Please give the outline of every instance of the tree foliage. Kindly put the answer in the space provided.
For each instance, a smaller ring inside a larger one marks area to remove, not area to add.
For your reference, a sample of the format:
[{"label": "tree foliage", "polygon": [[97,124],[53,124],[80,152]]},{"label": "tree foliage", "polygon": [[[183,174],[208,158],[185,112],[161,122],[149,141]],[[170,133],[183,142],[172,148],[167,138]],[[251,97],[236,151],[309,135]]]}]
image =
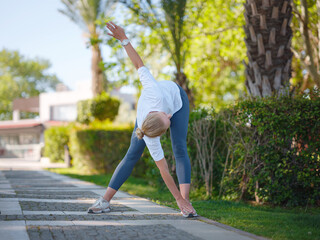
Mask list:
[{"label": "tree foliage", "polygon": [[0,120],[8,120],[12,119],[12,103],[15,98],[26,98],[39,95],[39,93],[47,91],[51,89],[55,89],[55,86],[60,82],[54,74],[47,73],[47,71],[51,66],[50,62],[47,60],[37,58],[33,59],[29,59],[22,55],[17,51],[11,51],[3,48],[0,52]]},{"label": "tree foliage", "polygon": [[[181,86],[186,91],[191,106],[195,105],[194,104],[193,90],[189,88],[189,81],[187,76],[184,72],[185,61],[185,57],[190,47],[187,40],[189,35],[190,29],[185,26],[193,24],[189,22],[189,18],[187,14],[186,7],[188,1],[184,0],[163,0],[159,1],[137,0],[122,0],[121,2],[129,9],[132,11],[133,20],[149,28],[159,39],[159,43],[162,49],[163,49],[170,55],[170,64],[174,64],[175,70],[173,80]],[[200,12],[202,8],[197,8],[196,11]]]},{"label": "tree foliage", "polygon": [[[215,1],[192,0],[187,2],[185,12],[186,19],[184,29],[186,37],[183,42],[185,49],[189,49],[184,55],[185,61],[183,70],[188,78],[188,83],[194,94],[195,106],[213,106],[217,111],[245,94],[245,67],[241,60],[248,60],[246,56],[246,46],[244,40],[245,34],[243,28],[245,22],[243,0]],[[123,10],[124,26],[130,33],[130,37],[144,61],[152,67],[153,73],[158,80],[168,80],[173,79],[175,67],[174,63],[170,56],[170,52],[164,44],[159,34],[165,34],[170,40],[167,45],[173,45],[167,25],[157,25],[155,29],[149,27],[145,19],[149,19],[151,15],[136,14]],[[302,90],[313,87],[315,83],[311,77],[305,63],[310,59],[306,54],[306,49],[300,28],[301,20],[299,16],[301,1],[294,1],[293,19],[290,25],[293,31],[292,48],[295,54],[292,63],[292,78],[289,82]],[[125,53],[115,41],[107,40],[108,45],[112,42],[113,56],[117,57],[118,62],[116,67],[115,76],[119,76],[122,84],[135,80],[138,81],[135,74],[135,69],[130,67],[130,63]],[[319,53],[319,35],[318,27],[320,19],[316,2],[308,0],[309,31],[313,49]],[[135,7],[139,8],[140,1],[136,1]],[[199,14],[198,8],[201,8],[201,14]],[[314,64],[318,59],[314,57]]]},{"label": "tree foliage", "polygon": [[[188,9],[188,14],[192,21],[197,22],[192,30],[189,40],[190,50],[186,57],[185,72],[189,76],[191,85],[195,91],[196,106],[212,106],[218,110],[222,107],[231,103],[241,95],[243,95],[245,90],[244,83],[244,66],[241,60],[246,58],[245,44],[243,40],[244,34],[242,27],[244,23],[243,13],[244,9],[242,0],[228,1],[207,1],[198,0],[189,2]],[[203,9],[199,17],[193,10],[195,7],[200,5],[201,2]]]},{"label": "tree foliage", "polygon": [[[244,67],[241,61],[245,58],[245,45],[243,41],[244,33],[242,26],[244,22],[242,1],[238,0],[234,1],[209,1],[195,0],[186,2],[183,31],[181,34],[181,40],[182,47],[180,56],[183,64],[183,72],[188,78],[188,86],[192,89],[196,106],[201,105],[211,105],[218,109],[225,105],[230,103],[240,95],[244,93]],[[140,5],[140,0],[130,7],[136,9],[136,13],[124,10],[125,21],[124,24],[136,47],[146,64],[151,66],[156,79],[161,80],[174,80],[174,73],[176,70],[176,64],[171,54],[175,54],[175,41],[171,32],[179,33],[173,30],[171,31],[167,21],[163,20],[165,17],[161,4],[156,6],[152,5],[153,9],[157,9],[157,13],[162,12],[162,18],[157,19],[151,10],[146,11],[147,6]],[[134,73],[134,69],[130,67],[130,63],[121,49],[114,41],[109,40],[105,42],[113,47],[113,56],[116,56],[121,67],[117,66],[118,73],[121,78],[127,81]],[[125,1],[127,4],[134,1]]]}]

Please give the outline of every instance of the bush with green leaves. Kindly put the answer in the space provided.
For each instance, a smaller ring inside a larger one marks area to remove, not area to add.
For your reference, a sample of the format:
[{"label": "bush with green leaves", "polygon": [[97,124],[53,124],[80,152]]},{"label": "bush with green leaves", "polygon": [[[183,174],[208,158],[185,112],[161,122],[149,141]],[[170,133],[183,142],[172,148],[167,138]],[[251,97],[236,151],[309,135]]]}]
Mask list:
[{"label": "bush with green leaves", "polygon": [[320,101],[320,97],[309,98],[303,95],[294,97],[284,96],[278,98],[270,97],[266,98],[240,101],[226,112],[229,117],[228,125],[229,129],[229,137],[232,141],[230,147],[232,151],[223,181],[224,187],[224,196],[231,194],[236,198],[261,200],[277,205],[294,206],[312,204],[320,204]]},{"label": "bush with green leaves", "polygon": [[114,120],[118,113],[120,102],[118,99],[110,96],[106,92],[102,92],[101,94],[96,96],[95,98],[86,100],[79,101],[77,105],[77,110],[78,114],[77,117],[77,121],[84,124],[88,124],[94,120],[96,119],[102,121],[108,119],[112,121]]},{"label": "bush with green leaves", "polygon": [[[71,131],[70,142],[70,151],[73,158],[73,165],[77,168],[89,173],[112,173],[120,162],[124,157],[130,145],[130,142],[133,129],[132,127],[119,127],[111,126],[108,128],[102,129],[86,128],[88,129],[79,128],[75,128]],[[132,173],[133,176],[142,176],[146,170],[146,168],[143,162],[139,160]]]},{"label": "bush with green leaves", "polygon": [[120,102],[118,99],[110,96],[106,92],[102,92],[102,93],[94,98],[92,102],[91,109],[92,116],[96,119],[100,120],[100,121],[104,120],[109,119],[112,121],[114,120],[118,113]]},{"label": "bush with green leaves", "polygon": [[94,118],[92,115],[91,111],[92,99],[88,99],[86,100],[78,101],[77,106],[77,117],[76,121],[80,123],[88,125],[88,124],[94,120]]},{"label": "bush with green leaves", "polygon": [[64,146],[69,144],[69,134],[70,128],[67,126],[54,126],[45,130],[44,135],[45,146],[44,149],[44,156],[48,157],[49,158],[51,162],[60,162],[64,161],[64,155],[65,153]]}]

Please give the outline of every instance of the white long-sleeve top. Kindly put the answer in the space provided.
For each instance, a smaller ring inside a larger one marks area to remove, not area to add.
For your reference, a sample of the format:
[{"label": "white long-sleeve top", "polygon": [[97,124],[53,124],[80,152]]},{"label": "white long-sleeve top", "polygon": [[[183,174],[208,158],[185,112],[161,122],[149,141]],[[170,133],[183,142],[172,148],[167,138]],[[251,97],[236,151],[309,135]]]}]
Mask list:
[{"label": "white long-sleeve top", "polygon": [[[149,112],[154,111],[158,111],[173,115],[176,112],[182,107],[182,102],[180,94],[180,89],[174,82],[170,81],[156,81],[152,75],[147,67],[143,66],[138,69],[139,77],[143,87],[137,106],[137,125],[141,130],[142,124]],[[146,136],[142,137],[152,157],[156,162],[164,158],[164,153],[160,141],[160,136],[153,138]]]}]

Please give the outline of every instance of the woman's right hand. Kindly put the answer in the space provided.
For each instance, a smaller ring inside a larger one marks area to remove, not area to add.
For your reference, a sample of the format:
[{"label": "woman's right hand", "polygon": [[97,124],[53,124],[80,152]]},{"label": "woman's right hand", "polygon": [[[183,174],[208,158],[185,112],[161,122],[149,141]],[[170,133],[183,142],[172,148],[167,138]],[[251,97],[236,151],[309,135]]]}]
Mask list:
[{"label": "woman's right hand", "polygon": [[183,213],[196,213],[195,209],[192,206],[188,201],[182,198],[181,199],[177,199],[176,201],[178,206]]}]

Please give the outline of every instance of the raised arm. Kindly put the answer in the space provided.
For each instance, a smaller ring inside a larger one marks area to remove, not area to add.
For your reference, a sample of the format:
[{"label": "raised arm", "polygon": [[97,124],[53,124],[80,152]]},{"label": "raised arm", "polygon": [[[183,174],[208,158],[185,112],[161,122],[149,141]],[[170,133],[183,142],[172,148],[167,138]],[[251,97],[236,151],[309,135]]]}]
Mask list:
[{"label": "raised arm", "polygon": [[[124,29],[110,21],[106,23],[107,28],[112,32],[112,34],[108,33],[107,34],[121,41],[125,40],[123,39],[128,39],[124,31]],[[124,47],[129,57],[134,65],[136,69],[138,69],[144,65],[142,60],[131,44],[132,43],[130,43],[125,46]]]}]

